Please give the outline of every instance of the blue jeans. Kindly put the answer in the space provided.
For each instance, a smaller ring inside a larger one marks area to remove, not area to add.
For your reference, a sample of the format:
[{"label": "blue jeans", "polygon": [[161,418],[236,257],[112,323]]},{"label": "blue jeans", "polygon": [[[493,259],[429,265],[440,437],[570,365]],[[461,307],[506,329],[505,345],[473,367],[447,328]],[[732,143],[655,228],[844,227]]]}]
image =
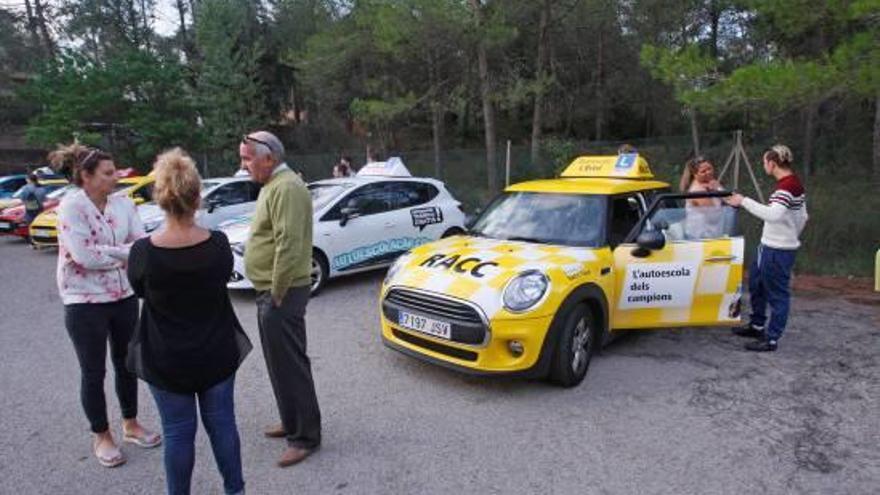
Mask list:
[{"label": "blue jeans", "polygon": [[179,394],[150,386],[161,418],[164,440],[164,461],[168,495],[188,495],[195,458],[194,440],[197,428],[196,400],[197,398],[202,420],[208,434],[216,462],[223,479],[225,494],[243,493],[244,487],[240,449],[240,440],[236,424],[234,410],[234,376],[198,394]]},{"label": "blue jeans", "polygon": [[767,322],[766,310],[768,303],[772,312],[765,330],[765,334],[768,340],[777,341],[782,335],[785,329],[790,309],[790,278],[795,259],[796,250],[784,250],[771,248],[763,245],[759,245],[756,259],[752,263],[749,274],[749,288],[752,312],[750,322],[753,327],[764,329]]}]

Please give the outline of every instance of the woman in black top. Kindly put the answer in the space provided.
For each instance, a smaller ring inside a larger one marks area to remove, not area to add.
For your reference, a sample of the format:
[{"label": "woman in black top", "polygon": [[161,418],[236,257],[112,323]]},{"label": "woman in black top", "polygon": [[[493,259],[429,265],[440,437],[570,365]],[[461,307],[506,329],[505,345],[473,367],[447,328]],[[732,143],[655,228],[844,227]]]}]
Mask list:
[{"label": "woman in black top", "polygon": [[234,313],[226,287],[232,271],[233,259],[228,241],[224,233],[202,229],[195,224],[194,217],[200,198],[200,178],[191,158],[178,148],[158,156],[155,168],[154,198],[166,214],[165,228],[135,243],[129,257],[128,276],[135,293],[144,300],[138,328],[129,351],[129,367],[142,379],[149,383],[160,413],[165,439],[164,461],[169,494],[188,494],[194,461],[194,439],[197,427],[196,408],[197,401],[227,493],[241,493],[244,488],[240,452],[240,442],[234,415],[234,375],[251,346]]}]

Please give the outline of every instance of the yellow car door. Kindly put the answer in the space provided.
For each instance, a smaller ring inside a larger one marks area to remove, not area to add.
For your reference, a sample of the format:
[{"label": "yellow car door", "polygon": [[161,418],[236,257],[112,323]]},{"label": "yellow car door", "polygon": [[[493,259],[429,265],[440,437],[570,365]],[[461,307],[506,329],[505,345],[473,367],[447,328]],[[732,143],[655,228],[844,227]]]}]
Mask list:
[{"label": "yellow car door", "polygon": [[739,323],[744,251],[744,239],[736,230],[736,210],[723,204],[720,198],[730,193],[692,193],[688,194],[662,194],[656,197],[646,213],[627,236],[626,240],[614,249],[615,289],[611,325],[614,329],[734,325]]}]

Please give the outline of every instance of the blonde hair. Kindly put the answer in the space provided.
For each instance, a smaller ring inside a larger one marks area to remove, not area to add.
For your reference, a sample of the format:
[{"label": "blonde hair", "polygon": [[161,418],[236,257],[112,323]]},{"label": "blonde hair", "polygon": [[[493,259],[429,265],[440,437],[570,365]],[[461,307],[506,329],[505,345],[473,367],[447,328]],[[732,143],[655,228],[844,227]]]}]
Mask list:
[{"label": "blonde hair", "polygon": [[782,168],[787,169],[791,168],[793,160],[793,154],[789,147],[781,144],[777,144],[765,151],[764,156],[770,161],[772,161]]},{"label": "blonde hair", "polygon": [[183,218],[193,215],[198,208],[200,203],[201,179],[193,159],[184,151],[180,148],[176,147],[159,155],[154,165],[155,181],[153,196],[155,201],[167,214],[179,218]]}]

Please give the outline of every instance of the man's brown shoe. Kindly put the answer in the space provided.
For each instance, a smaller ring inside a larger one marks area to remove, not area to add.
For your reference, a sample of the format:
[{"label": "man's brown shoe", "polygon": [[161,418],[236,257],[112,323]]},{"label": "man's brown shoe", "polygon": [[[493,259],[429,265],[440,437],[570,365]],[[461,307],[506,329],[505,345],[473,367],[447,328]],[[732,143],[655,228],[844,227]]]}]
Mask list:
[{"label": "man's brown shoe", "polygon": [[264,430],[264,436],[268,438],[282,438],[286,436],[286,432],[282,424],[271,426]]},{"label": "man's brown shoe", "polygon": [[288,446],[282,454],[277,463],[279,467],[286,467],[291,466],[300,462],[313,453],[313,450],[292,446]]}]

